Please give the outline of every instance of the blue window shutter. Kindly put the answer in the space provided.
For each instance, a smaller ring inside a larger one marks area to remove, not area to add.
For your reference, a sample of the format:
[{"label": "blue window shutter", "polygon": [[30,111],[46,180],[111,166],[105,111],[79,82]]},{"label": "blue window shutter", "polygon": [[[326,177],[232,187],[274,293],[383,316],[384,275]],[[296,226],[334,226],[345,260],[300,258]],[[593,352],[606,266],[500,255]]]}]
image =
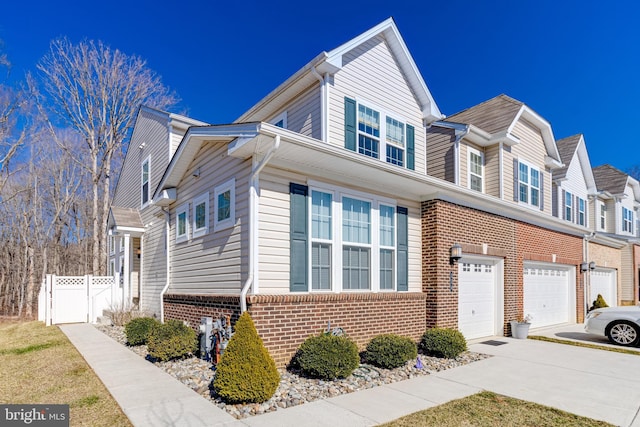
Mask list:
[{"label": "blue window shutter", "polygon": [[307,199],[308,191],[308,187],[300,184],[290,183],[290,292],[304,292],[308,291],[308,286],[307,282],[308,272],[307,266],[308,258],[308,223],[307,219],[308,215]]},{"label": "blue window shutter", "polygon": [[356,101],[352,99],[345,97],[345,148],[350,149],[348,150],[356,151],[357,128]]},{"label": "blue window shutter", "polygon": [[519,171],[519,163],[517,159],[513,159],[513,180],[514,178],[513,185],[514,197],[514,201],[518,202],[519,200],[519,181],[518,177]]},{"label": "blue window shutter", "polygon": [[397,207],[397,260],[398,264],[397,279],[397,291],[408,291],[408,209],[404,207]]},{"label": "blue window shutter", "polygon": [[544,174],[541,170],[540,173],[539,180],[540,190],[539,194],[540,200],[540,210],[543,211],[544,209]]},{"label": "blue window shutter", "polygon": [[414,170],[415,168],[415,132],[414,127],[410,125],[406,125],[406,142],[407,154],[406,165],[407,169]]}]

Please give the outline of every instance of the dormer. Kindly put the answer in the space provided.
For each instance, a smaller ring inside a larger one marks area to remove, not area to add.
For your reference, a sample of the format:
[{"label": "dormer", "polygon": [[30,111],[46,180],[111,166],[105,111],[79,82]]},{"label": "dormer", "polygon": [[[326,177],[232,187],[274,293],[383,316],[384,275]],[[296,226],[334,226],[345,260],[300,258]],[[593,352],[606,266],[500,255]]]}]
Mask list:
[{"label": "dormer", "polygon": [[606,164],[593,169],[597,190],[597,195],[594,202],[596,213],[601,210],[605,217],[601,225],[605,225],[604,230],[597,230],[628,237],[636,237],[640,235],[638,227],[638,210],[640,206],[640,183],[631,176],[610,165]]}]

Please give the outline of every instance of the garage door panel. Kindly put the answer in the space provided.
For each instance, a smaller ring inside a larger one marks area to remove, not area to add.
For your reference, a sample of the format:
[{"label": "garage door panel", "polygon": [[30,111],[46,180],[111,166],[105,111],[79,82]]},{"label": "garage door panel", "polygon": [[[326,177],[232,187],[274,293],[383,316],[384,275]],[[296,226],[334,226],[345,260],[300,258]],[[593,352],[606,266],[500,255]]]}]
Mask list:
[{"label": "garage door panel", "polygon": [[495,266],[492,264],[476,262],[459,262],[458,279],[459,286],[458,307],[459,329],[467,339],[493,335],[495,330],[495,315],[496,297],[495,293],[496,283]]},{"label": "garage door panel", "polygon": [[596,299],[598,294],[601,294],[605,301],[610,306],[617,306],[617,293],[616,270],[612,269],[597,269],[590,272],[590,297],[589,302],[590,304]]},{"label": "garage door panel", "polygon": [[523,276],[524,280],[524,315],[531,315],[533,319],[532,324],[533,327],[540,327],[569,322],[569,297],[570,293],[569,282],[570,275],[568,270],[555,267],[525,267]]}]

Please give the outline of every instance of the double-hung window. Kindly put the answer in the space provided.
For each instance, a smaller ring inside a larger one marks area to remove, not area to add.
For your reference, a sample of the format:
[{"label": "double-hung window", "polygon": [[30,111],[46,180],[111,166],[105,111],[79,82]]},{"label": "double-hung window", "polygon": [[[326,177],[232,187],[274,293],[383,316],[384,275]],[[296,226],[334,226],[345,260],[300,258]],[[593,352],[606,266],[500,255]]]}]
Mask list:
[{"label": "double-hung window", "polygon": [[469,173],[468,182],[469,188],[476,191],[483,192],[483,181],[484,161],[482,152],[471,148],[468,149],[469,155],[468,154]]},{"label": "double-hung window", "polygon": [[312,231],[311,235],[312,239],[311,248],[311,276],[312,290],[331,290],[332,286],[331,274],[332,270],[332,229],[333,225],[332,216],[332,209],[333,193],[312,190],[311,193],[311,227]]},{"label": "double-hung window", "polygon": [[380,226],[379,235],[380,257],[380,290],[395,290],[395,207],[379,204],[379,222]]},{"label": "double-hung window", "polygon": [[573,195],[569,192],[565,192],[564,199],[564,219],[570,221],[572,221],[573,217]]},{"label": "double-hung window", "polygon": [[142,206],[146,206],[149,202],[150,196],[150,192],[149,194],[150,188],[149,180],[150,174],[150,159],[148,156],[144,161],[141,166],[141,198]]},{"label": "double-hung window", "polygon": [[624,207],[622,207],[622,229],[624,232],[633,233],[633,226],[634,218],[633,211]]},{"label": "double-hung window", "polygon": [[214,230],[218,231],[219,230],[232,227],[235,223],[235,178],[234,178],[214,188]]},{"label": "double-hung window", "polygon": [[182,242],[188,240],[189,227],[188,214],[189,208],[189,204],[187,203],[182,205],[177,209],[176,214],[176,243]]},{"label": "double-hung window", "polygon": [[371,273],[371,202],[348,197],[342,197],[342,232],[343,244],[342,249],[343,255],[342,259],[343,269],[343,289],[370,289]]},{"label": "double-hung window", "polygon": [[585,200],[581,198],[577,198],[577,223],[580,225],[586,226],[586,215]]},{"label": "double-hung window", "polygon": [[195,199],[193,203],[194,208],[193,223],[192,233],[194,238],[207,234],[208,230],[209,218],[209,193],[207,192],[200,196]]},{"label": "double-hung window", "polygon": [[606,228],[606,214],[607,210],[606,208],[606,204],[602,203],[601,205],[600,203],[600,228],[601,230],[605,230]]},{"label": "double-hung window", "polygon": [[540,193],[541,189],[540,180],[540,171],[537,169],[519,161],[518,166],[518,194],[520,202],[536,207],[540,207]]},{"label": "double-hung window", "polygon": [[382,109],[372,106],[366,102],[362,103],[353,99],[345,98],[345,147],[366,156],[382,160],[391,164],[413,170],[415,166],[415,128],[410,125],[393,113],[389,114]]},{"label": "double-hung window", "polygon": [[110,255],[114,255],[116,251],[115,237],[112,235],[110,235],[109,238],[109,251]]}]

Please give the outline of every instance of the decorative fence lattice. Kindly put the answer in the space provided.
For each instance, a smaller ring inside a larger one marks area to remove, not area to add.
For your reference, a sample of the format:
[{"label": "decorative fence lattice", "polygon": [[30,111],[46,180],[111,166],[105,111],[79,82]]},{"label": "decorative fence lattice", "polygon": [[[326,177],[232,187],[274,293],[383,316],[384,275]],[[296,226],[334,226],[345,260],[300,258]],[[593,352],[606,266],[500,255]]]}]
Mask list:
[{"label": "decorative fence lattice", "polygon": [[123,291],[118,277],[106,276],[63,276],[47,275],[40,289],[38,304],[38,318],[48,325],[66,323],[96,322],[98,316],[102,315],[103,310],[119,304],[123,301]]}]

